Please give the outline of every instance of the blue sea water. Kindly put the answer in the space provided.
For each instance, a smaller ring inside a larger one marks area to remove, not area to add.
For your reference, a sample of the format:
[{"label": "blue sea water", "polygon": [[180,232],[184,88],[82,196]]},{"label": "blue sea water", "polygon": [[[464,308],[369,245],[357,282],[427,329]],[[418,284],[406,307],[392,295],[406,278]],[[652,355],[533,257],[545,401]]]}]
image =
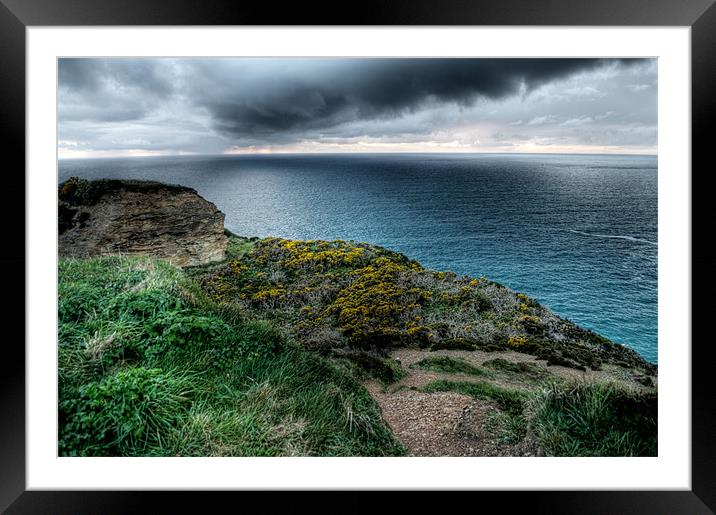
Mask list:
[{"label": "blue sea water", "polygon": [[657,362],[657,157],[651,156],[525,154],[346,154],[320,155],[191,156],[113,159],[60,160],[59,181],[74,175],[84,178],[130,178],[176,183],[192,187],[226,213],[226,228],[240,235],[265,237],[269,235],[297,239],[339,239],[364,241],[398,250],[420,261],[424,266],[478,277],[483,275],[535,298],[555,312],[630,347],[652,362]]}]

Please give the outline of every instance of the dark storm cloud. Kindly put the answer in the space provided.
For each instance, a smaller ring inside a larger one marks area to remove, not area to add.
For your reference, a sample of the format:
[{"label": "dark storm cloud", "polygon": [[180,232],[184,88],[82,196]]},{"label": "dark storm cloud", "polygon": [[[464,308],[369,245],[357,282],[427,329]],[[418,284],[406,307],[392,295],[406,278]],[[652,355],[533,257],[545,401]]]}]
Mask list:
[{"label": "dark storm cloud", "polygon": [[[419,108],[427,102],[450,102],[466,106],[481,98],[495,99],[534,89],[545,83],[583,71],[611,65],[625,65],[627,61],[588,59],[309,59],[187,60],[170,67],[166,61],[150,59],[61,59],[59,67],[60,86],[69,94],[83,94],[84,104],[67,110],[65,119],[127,120],[141,118],[152,106],[150,99],[166,97],[179,92],[187,96],[189,102],[207,109],[217,130],[231,137],[283,141],[293,140],[295,131],[325,129],[359,120],[396,117]],[[101,109],[92,110],[94,103]]]},{"label": "dark storm cloud", "polygon": [[644,146],[655,145],[656,109],[656,61],[647,59],[399,59],[395,58],[343,59],[319,58],[139,58],[81,59],[59,59],[59,137],[72,151],[138,150],[168,152],[221,152],[232,149],[311,145],[400,143],[452,144],[467,148],[508,147],[521,141],[558,142],[569,141],[572,146],[622,140]]},{"label": "dark storm cloud", "polygon": [[[517,94],[522,90],[528,92],[550,81],[584,71],[611,65],[626,65],[626,61],[590,59],[361,59],[333,61],[329,60],[304,62],[302,73],[261,61],[256,63],[256,75],[247,78],[231,69],[212,66],[211,62],[198,64],[204,70],[193,90],[194,101],[207,108],[220,132],[237,137],[286,139],[287,134],[296,131],[325,129],[353,121],[377,118],[396,117],[419,108],[427,102],[450,102],[465,106],[470,105],[480,98],[495,99]],[[220,95],[211,84],[220,84]]]}]

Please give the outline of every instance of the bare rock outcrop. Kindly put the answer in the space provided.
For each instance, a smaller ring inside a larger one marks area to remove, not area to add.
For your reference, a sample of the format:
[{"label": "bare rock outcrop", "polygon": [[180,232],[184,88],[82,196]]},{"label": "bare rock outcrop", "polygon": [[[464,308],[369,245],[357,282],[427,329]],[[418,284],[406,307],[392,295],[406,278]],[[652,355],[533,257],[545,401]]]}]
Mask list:
[{"label": "bare rock outcrop", "polygon": [[73,177],[58,186],[58,221],[59,255],[66,257],[85,257],[110,254],[140,254],[166,259],[178,266],[192,266],[224,259],[228,240],[224,232],[224,214],[212,203],[204,199],[193,188],[146,181],[114,180],[107,179],[88,181]]}]

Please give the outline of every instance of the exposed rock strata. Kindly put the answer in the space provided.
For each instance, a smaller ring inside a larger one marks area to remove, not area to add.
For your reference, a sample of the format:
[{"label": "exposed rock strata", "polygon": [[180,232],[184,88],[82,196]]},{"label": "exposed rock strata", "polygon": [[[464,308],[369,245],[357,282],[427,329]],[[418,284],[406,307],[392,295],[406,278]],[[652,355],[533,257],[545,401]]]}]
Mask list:
[{"label": "exposed rock strata", "polygon": [[107,180],[87,181],[72,177],[60,185],[58,193],[59,207],[59,255],[65,257],[85,257],[109,254],[140,254],[166,259],[178,266],[192,266],[224,259],[228,240],[224,232],[224,214],[212,203],[199,196],[195,190],[187,187],[144,181]]}]

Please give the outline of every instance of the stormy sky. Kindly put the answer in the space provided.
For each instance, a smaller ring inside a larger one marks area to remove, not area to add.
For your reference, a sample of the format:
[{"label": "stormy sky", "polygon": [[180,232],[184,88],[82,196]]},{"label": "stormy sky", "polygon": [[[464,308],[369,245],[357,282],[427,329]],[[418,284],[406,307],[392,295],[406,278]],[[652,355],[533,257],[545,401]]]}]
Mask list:
[{"label": "stormy sky", "polygon": [[198,59],[165,58],[97,59],[63,58],[58,61],[58,150],[60,158],[81,157],[280,152],[536,152],[657,153],[657,65],[655,59],[371,59],[242,58]]}]

